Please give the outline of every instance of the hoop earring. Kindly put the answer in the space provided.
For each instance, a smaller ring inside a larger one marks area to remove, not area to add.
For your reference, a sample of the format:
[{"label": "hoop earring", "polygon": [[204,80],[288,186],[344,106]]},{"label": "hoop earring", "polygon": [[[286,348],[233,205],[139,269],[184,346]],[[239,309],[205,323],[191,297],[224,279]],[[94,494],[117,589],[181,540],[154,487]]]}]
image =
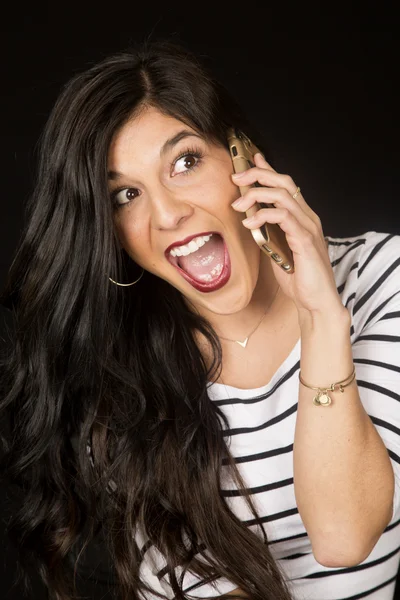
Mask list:
[{"label": "hoop earring", "polygon": [[142,277],[144,273],[144,269],[142,267],[142,272],[138,278],[138,279],[131,283],[125,283],[127,284],[121,283],[119,283],[115,281],[109,277],[109,280],[116,285],[125,287],[126,286],[130,286],[136,284]]}]

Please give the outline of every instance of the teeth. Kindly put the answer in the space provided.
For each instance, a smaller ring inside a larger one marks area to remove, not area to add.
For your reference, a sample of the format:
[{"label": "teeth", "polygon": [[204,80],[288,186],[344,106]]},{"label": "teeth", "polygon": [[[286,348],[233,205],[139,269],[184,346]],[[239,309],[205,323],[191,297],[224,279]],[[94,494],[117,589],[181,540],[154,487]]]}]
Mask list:
[{"label": "teeth", "polygon": [[188,247],[191,252],[195,252],[199,247],[193,240],[189,242]]},{"label": "teeth", "polygon": [[170,253],[173,257],[178,256],[186,256],[191,253],[195,252],[207,242],[208,242],[212,235],[213,234],[208,234],[210,235],[200,236],[195,238],[190,241],[189,244],[177,247],[171,248]]},{"label": "teeth", "polygon": [[211,270],[211,273],[207,273],[205,274],[199,275],[199,279],[205,282],[209,282],[211,281],[221,274],[223,268],[223,264],[217,264],[216,267]]}]

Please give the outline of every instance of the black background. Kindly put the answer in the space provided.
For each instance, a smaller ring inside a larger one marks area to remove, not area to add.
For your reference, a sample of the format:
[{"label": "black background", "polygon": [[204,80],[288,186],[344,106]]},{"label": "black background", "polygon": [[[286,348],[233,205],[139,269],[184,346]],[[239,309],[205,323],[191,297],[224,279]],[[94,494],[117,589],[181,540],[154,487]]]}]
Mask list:
[{"label": "black background", "polygon": [[[391,31],[326,31],[325,27],[318,27],[307,33],[300,27],[276,29],[267,9],[232,10],[222,18],[201,10],[202,5],[194,3],[168,6],[161,10],[154,5],[136,10],[109,4],[103,9],[94,4],[77,7],[64,15],[57,6],[27,10],[16,5],[12,18],[3,19],[1,38],[4,60],[2,78],[2,185],[0,223],[0,286],[4,283],[23,222],[24,204],[31,190],[35,164],[34,150],[45,121],[62,85],[73,75],[112,52],[125,49],[132,43],[151,34],[154,39],[167,36],[204,56],[210,66],[230,91],[234,93],[264,134],[272,163],[278,171],[289,173],[302,190],[304,197],[321,218],[325,234],[340,237],[357,235],[368,230],[400,233],[398,166],[399,127],[397,90],[399,50],[398,35]],[[20,590],[8,591],[15,572],[13,551],[5,541],[3,533],[0,566],[5,577],[4,598],[21,598]],[[3,528],[14,500],[5,501],[7,491],[2,487]],[[38,587],[33,597],[39,599],[47,597]],[[90,598],[102,597],[93,591],[85,591]],[[2,309],[2,320],[7,319],[6,311]]]}]

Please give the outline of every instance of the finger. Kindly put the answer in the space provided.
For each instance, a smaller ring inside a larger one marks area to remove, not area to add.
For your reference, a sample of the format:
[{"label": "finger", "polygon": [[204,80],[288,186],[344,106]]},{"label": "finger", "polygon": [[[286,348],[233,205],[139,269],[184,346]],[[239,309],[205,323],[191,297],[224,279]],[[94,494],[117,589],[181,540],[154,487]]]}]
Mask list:
[{"label": "finger", "polygon": [[272,208],[270,209],[261,209],[254,216],[242,221],[243,225],[249,229],[256,229],[265,224],[270,223],[274,223],[278,224],[285,234],[289,245],[292,251],[301,254],[312,249],[316,250],[316,238],[314,233],[303,227],[292,213],[286,209],[282,208]]},{"label": "finger", "polygon": [[278,188],[266,188],[258,187],[252,188],[241,197],[236,200],[232,203],[232,207],[236,210],[241,212],[245,212],[256,203],[274,204],[277,207],[286,208],[295,214],[299,221],[306,227],[310,218],[316,225],[320,225],[320,220],[317,214],[308,206],[306,202],[300,203],[295,200],[286,189]]},{"label": "finger", "polygon": [[[293,180],[289,175],[281,174],[264,167],[259,167],[255,166],[239,174],[232,174],[233,182],[239,186],[248,186],[258,182],[261,186],[282,188],[286,189],[291,196],[296,192],[297,187]],[[299,199],[301,195],[299,194],[295,199]]]},{"label": "finger", "polygon": [[253,156],[255,164],[258,168],[258,166],[266,168],[276,173],[276,171],[267,161],[262,153],[257,153]]}]

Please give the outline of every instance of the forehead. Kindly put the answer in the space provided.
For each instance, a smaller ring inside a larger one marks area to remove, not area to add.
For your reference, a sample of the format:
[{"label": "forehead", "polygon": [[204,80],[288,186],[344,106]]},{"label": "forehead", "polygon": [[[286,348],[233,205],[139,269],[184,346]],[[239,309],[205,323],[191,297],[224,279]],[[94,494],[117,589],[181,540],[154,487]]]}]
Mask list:
[{"label": "forehead", "polygon": [[[163,114],[155,108],[146,108],[138,114],[125,123],[115,135],[110,145],[108,156],[109,169],[113,171],[124,171],[124,167],[127,161],[145,161],[152,162],[156,158],[160,158],[160,151],[163,147],[166,141],[172,138],[178,133],[184,130],[194,135],[198,135],[196,131],[181,121],[172,117]],[[167,146],[164,150],[168,150]]]}]

